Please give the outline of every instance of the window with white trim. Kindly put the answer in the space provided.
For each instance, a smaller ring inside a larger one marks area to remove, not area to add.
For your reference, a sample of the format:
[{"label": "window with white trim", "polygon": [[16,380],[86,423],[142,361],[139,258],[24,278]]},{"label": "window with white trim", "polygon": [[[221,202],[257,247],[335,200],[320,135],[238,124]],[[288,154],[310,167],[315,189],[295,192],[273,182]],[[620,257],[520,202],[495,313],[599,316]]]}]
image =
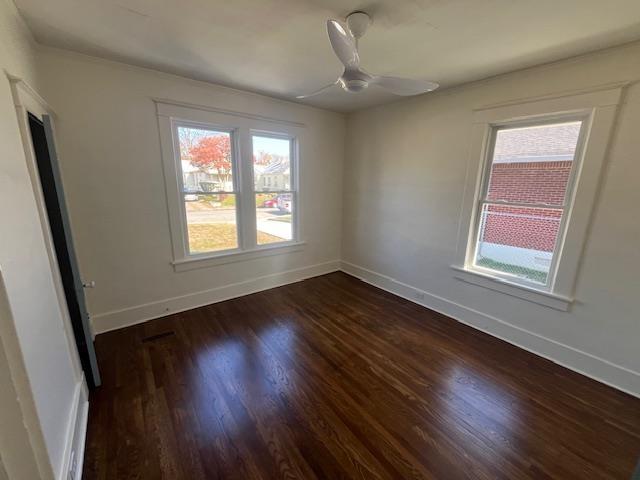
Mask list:
[{"label": "window with white trim", "polygon": [[298,135],[300,127],[288,125],[284,122],[254,119],[248,115],[220,113],[171,104],[157,103],[174,257],[174,266],[184,270],[187,263],[204,262],[212,265],[259,256],[289,249],[300,244],[298,224]]},{"label": "window with white trim", "polygon": [[482,108],[474,111],[470,160],[459,232],[456,261],[452,266],[458,279],[483,287],[561,310],[567,310],[573,301],[574,289],[607,148],[623,86],[607,86],[587,91]]},{"label": "window with white trim", "polygon": [[532,123],[523,125],[519,123],[496,126],[492,128],[481,193],[477,206],[472,267],[515,282],[548,288],[554,275],[566,223],[566,215],[573,193],[573,177],[579,166],[579,144],[582,119],[566,119],[561,121],[555,120],[536,120]]}]

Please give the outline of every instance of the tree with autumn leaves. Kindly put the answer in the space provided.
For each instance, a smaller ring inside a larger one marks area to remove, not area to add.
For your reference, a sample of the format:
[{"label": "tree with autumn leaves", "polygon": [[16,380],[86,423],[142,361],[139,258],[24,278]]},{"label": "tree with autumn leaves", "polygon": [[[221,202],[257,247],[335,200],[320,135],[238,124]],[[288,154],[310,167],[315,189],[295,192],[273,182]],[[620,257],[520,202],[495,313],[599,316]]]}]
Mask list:
[{"label": "tree with autumn leaves", "polygon": [[[232,163],[230,135],[212,135],[202,136],[198,130],[187,128],[180,128],[179,133],[181,154],[183,159],[188,159],[192,165],[198,168],[203,172],[217,175],[219,184],[220,183],[224,189],[231,180],[232,172]],[[254,164],[266,166],[273,162],[274,158],[272,154],[261,151],[253,157]]]},{"label": "tree with autumn leaves", "polygon": [[217,174],[219,181],[224,189],[231,180],[232,170],[232,164],[230,138],[228,135],[216,135],[203,137],[195,141],[192,145],[188,147],[188,151],[191,163],[205,172]]},{"label": "tree with autumn leaves", "polygon": [[253,156],[253,160],[254,164],[258,165],[262,165],[265,166],[271,164],[273,161],[273,155],[270,154],[263,151],[260,151],[256,157],[255,153]]}]

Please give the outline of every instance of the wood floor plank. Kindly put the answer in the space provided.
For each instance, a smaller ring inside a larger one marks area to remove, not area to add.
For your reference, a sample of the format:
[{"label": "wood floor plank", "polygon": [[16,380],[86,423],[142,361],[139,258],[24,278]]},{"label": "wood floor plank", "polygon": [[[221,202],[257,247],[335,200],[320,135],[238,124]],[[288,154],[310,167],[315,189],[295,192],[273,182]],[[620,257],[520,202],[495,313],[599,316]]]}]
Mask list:
[{"label": "wood floor plank", "polygon": [[83,478],[92,479],[319,479],[629,479],[640,453],[640,400],[618,391],[342,273],[335,273],[197,309],[97,336],[96,345],[104,386],[92,393]]}]

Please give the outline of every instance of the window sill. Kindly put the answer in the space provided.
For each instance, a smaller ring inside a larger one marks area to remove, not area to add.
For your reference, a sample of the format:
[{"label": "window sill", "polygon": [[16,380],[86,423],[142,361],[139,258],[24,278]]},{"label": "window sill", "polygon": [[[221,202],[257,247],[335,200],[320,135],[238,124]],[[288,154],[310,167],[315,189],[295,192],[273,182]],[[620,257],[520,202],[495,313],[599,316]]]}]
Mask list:
[{"label": "window sill", "polygon": [[239,251],[186,258],[171,262],[175,272],[181,272],[195,269],[211,267],[226,264],[251,260],[264,257],[301,251],[306,243],[301,241],[299,242],[288,242],[276,245],[269,245],[260,247],[250,250]]},{"label": "window sill", "polygon": [[561,311],[568,311],[574,299],[565,296],[537,289],[536,288],[511,282],[504,279],[475,271],[466,269],[462,267],[454,265],[450,267],[455,271],[454,275],[457,279],[516,297]]}]

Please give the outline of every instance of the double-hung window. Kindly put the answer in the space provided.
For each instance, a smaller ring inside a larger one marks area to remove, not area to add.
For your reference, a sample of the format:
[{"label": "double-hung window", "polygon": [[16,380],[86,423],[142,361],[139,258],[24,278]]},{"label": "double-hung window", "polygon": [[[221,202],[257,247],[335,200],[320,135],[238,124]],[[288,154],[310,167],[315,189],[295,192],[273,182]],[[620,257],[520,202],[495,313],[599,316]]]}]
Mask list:
[{"label": "double-hung window", "polygon": [[568,309],[573,299],[573,290],[588,229],[589,221],[621,91],[620,87],[552,98],[539,99],[476,110],[474,114],[470,171],[468,178],[457,251],[458,259],[453,266],[457,277],[468,282],[562,310]]},{"label": "double-hung window", "polygon": [[546,288],[550,285],[558,258],[558,248],[564,235],[568,205],[573,193],[573,177],[579,166],[579,146],[583,121],[579,119],[537,120],[525,126],[516,125],[493,126],[480,197],[477,204],[472,267],[512,281]]},{"label": "double-hung window", "polygon": [[184,222],[184,231],[186,250],[189,255],[236,251],[240,249],[238,224],[239,215],[238,208],[239,204],[238,171],[238,150],[235,139],[237,133],[233,130],[218,126],[191,123],[177,120],[172,122],[175,160],[178,171],[177,179],[180,184],[182,213]]},{"label": "double-hung window", "polygon": [[293,223],[296,191],[293,187],[292,164],[291,159],[295,157],[295,144],[290,137],[274,134],[253,132],[251,136],[252,144],[253,175],[256,213],[257,245],[263,245],[272,244],[292,240],[294,235]]},{"label": "double-hung window", "polygon": [[218,112],[157,101],[157,105],[174,257],[173,263],[176,270],[181,270],[287,252],[300,247],[298,220],[298,148],[301,126],[286,122],[252,117],[248,115]]}]

